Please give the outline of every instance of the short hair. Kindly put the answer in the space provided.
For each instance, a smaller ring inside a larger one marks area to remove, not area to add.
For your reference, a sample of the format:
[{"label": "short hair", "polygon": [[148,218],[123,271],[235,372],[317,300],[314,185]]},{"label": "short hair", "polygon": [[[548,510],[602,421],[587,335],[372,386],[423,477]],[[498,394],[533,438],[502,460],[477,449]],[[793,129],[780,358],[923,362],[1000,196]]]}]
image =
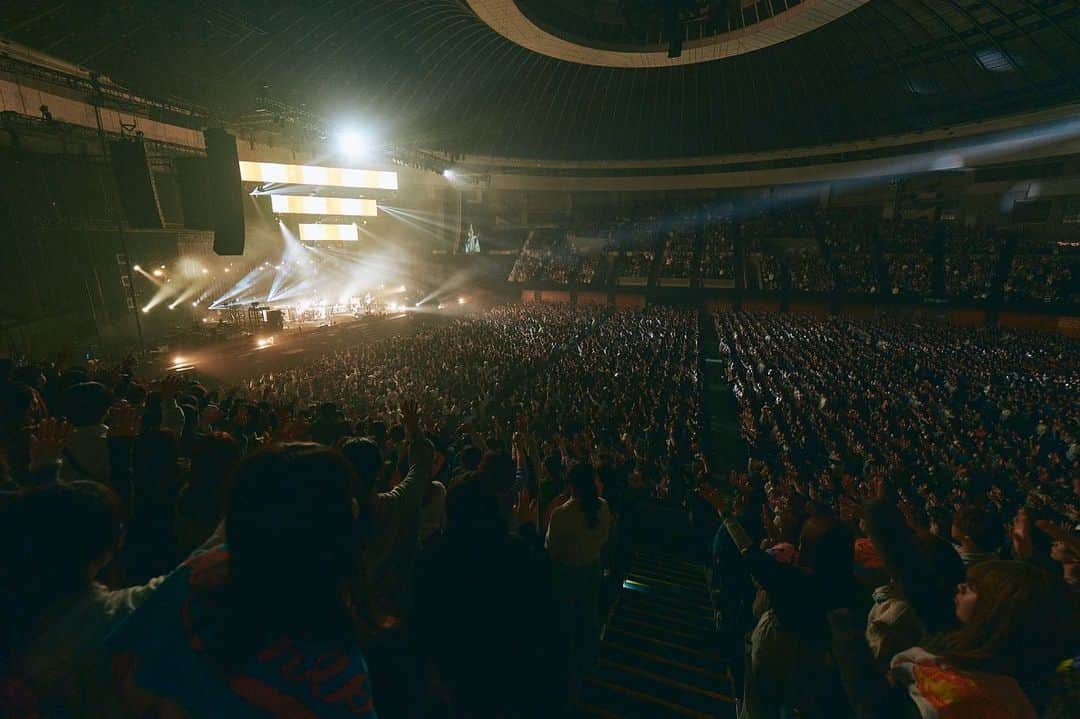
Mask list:
[{"label": "short hair", "polygon": [[341,447],[341,452],[357,474],[357,481],[352,492],[357,499],[366,497],[373,489],[383,464],[381,449],[375,441],[369,438],[348,438]]},{"label": "short hair", "polygon": [[483,457],[482,451],[477,446],[469,445],[462,449],[460,456],[462,466],[467,470],[474,471],[478,468]]},{"label": "short hair", "polygon": [[1004,534],[1000,521],[996,515],[983,507],[972,505],[968,505],[958,509],[953,519],[953,525],[964,535],[971,539],[980,550],[991,551],[998,549],[1002,543]]},{"label": "short hair", "polygon": [[103,484],[90,481],[73,481],[24,490],[11,496],[0,511],[0,550],[5,556],[0,573],[0,586],[20,587],[28,601],[46,604],[83,586],[87,581],[87,568],[117,543],[123,528],[121,503],[116,493]]},{"label": "short hair", "polygon": [[269,639],[288,634],[306,635],[318,641],[351,644],[358,630],[357,617],[353,614],[357,551],[351,493],[353,470],[339,453],[316,443],[290,443],[271,446],[246,457],[239,465],[230,488],[225,523],[228,540],[229,611],[220,646],[211,649],[226,666],[239,666]]},{"label": "short hair", "polygon": [[480,479],[485,482],[496,492],[503,492],[509,490],[513,485],[515,477],[515,465],[510,453],[503,451],[488,451],[484,456],[480,464],[479,471]]},{"label": "short hair", "polygon": [[113,395],[103,384],[96,382],[82,382],[69,387],[63,395],[63,404],[66,416],[71,424],[77,427],[83,427],[101,423],[104,419],[113,401]]}]

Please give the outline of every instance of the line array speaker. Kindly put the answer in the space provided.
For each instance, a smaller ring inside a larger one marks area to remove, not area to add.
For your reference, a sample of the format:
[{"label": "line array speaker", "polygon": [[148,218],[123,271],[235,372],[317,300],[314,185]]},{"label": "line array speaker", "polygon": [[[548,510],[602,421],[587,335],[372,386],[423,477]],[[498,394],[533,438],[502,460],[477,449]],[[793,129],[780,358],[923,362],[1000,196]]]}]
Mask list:
[{"label": "line array speaker", "polygon": [[243,194],[235,138],[221,129],[210,129],[205,132],[210,193],[210,203],[214,234],[214,251],[220,255],[242,255],[244,251],[245,232]]},{"label": "line array speaker", "polygon": [[159,200],[146,153],[145,146],[141,139],[122,139],[109,142],[111,162],[124,214],[130,226],[137,228],[160,229],[164,226]]}]

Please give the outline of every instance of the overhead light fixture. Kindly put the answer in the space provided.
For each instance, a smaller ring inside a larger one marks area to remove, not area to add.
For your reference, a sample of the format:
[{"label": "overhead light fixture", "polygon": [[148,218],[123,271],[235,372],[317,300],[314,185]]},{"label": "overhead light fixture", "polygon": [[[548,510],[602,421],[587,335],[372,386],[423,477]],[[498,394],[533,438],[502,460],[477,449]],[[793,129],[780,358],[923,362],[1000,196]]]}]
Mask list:
[{"label": "overhead light fixture", "polygon": [[354,224],[299,224],[299,234],[301,242],[354,242],[359,241],[358,227]]},{"label": "overhead light fixture", "polygon": [[398,178],[396,172],[306,165],[297,165],[261,162],[239,161],[242,181],[247,182],[278,184],[309,185],[370,189],[398,190]]},{"label": "overhead light fixture", "polygon": [[337,136],[337,145],[340,152],[348,157],[360,157],[370,154],[375,148],[375,141],[371,135],[363,131],[356,129],[349,129],[338,132]]},{"label": "overhead light fixture", "polygon": [[318,197],[295,195],[271,195],[272,211],[282,214],[329,215],[336,216],[378,216],[376,200],[367,199]]}]

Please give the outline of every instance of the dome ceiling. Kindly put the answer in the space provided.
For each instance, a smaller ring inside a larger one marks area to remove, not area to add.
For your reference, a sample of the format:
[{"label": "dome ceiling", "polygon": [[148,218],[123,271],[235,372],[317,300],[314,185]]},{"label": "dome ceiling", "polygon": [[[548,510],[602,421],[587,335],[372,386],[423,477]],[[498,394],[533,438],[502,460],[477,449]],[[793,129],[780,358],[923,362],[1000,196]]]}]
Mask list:
[{"label": "dome ceiling", "polygon": [[567,61],[604,67],[631,68],[666,67],[712,61],[759,50],[788,40],[818,28],[866,3],[869,0],[778,0],[756,3],[751,0],[466,0],[478,17],[508,39],[533,51]]},{"label": "dome ceiling", "polygon": [[[68,2],[41,0],[0,5],[0,27],[7,38],[100,71],[142,93],[202,103],[225,117],[285,113],[302,105],[331,124],[354,121],[397,141],[437,150],[548,159],[616,159],[674,157],[768,150],[882,136],[1080,100],[1080,4],[1074,0],[870,0],[809,31],[763,48],[712,61],[638,68],[575,63],[525,48],[484,22],[466,0],[130,0]],[[571,45],[607,47],[615,40],[630,40],[630,52],[656,52],[664,47],[664,34],[654,23],[581,27],[578,12],[544,17],[545,26]],[[783,9],[772,19],[781,25],[813,0],[759,0],[696,39],[688,28],[684,54],[699,40],[714,41],[770,22],[765,8]],[[519,9],[536,0],[517,0]]]}]

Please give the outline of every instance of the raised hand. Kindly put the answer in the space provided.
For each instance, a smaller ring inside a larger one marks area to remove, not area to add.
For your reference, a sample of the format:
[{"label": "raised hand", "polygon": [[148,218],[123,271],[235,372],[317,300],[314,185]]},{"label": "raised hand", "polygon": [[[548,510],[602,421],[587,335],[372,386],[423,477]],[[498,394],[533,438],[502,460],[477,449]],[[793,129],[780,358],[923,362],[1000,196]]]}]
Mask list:
[{"label": "raised hand", "polygon": [[530,523],[539,528],[539,517],[538,500],[532,496],[527,488],[524,488],[519,491],[515,504],[514,511],[519,527]]},{"label": "raised hand", "polygon": [[414,400],[405,400],[402,404],[401,410],[406,437],[410,439],[414,439],[420,435],[419,422],[419,404]]},{"label": "raised hand", "polygon": [[161,380],[159,385],[163,400],[168,401],[174,399],[178,392],[182,383],[180,375],[173,373],[169,373]]},{"label": "raised hand", "polygon": [[1012,525],[1011,532],[1011,537],[1014,550],[1015,558],[1023,560],[1030,558],[1033,553],[1033,546],[1031,532],[1032,524],[1032,520],[1030,515],[1026,508],[1021,508],[1018,512]]},{"label": "raised hand", "polygon": [[702,484],[697,489],[698,494],[709,503],[719,513],[724,511],[726,507],[726,500],[716,488],[706,484]]},{"label": "raised hand", "polygon": [[70,436],[71,428],[66,420],[50,418],[40,421],[30,439],[29,452],[31,466],[35,467],[57,461],[61,456]]}]

